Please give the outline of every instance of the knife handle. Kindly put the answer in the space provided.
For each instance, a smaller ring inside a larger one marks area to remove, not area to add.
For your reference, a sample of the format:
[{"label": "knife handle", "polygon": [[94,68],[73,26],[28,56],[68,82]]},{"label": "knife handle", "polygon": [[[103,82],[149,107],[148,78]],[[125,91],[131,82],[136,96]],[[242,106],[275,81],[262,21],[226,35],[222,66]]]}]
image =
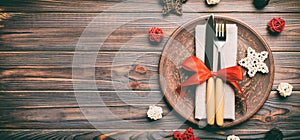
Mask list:
[{"label": "knife handle", "polygon": [[206,93],[206,105],[207,119],[207,123],[210,125],[214,125],[215,117],[215,93],[214,89],[215,91],[215,87],[214,78],[212,77],[210,77],[207,82]]},{"label": "knife handle", "polygon": [[224,87],[223,80],[219,78],[216,78],[216,84],[215,89],[216,87],[215,91],[216,93],[215,97],[216,95],[216,101],[215,99],[216,105],[216,123],[218,126],[222,126],[224,122]]}]

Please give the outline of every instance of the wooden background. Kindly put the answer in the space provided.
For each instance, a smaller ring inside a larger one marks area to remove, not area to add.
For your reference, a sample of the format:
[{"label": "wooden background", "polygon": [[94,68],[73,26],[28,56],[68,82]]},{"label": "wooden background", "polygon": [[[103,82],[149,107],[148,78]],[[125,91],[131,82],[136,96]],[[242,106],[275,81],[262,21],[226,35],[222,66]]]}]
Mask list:
[{"label": "wooden background", "polygon": [[[222,0],[219,5],[212,7],[206,6],[203,0],[190,0],[183,6],[184,14],[175,22],[165,22],[161,20],[152,20],[157,18],[171,20],[179,17],[173,15],[163,18],[161,14],[161,6],[158,0],[150,0],[146,1],[134,0],[123,1],[119,0],[67,0],[63,1],[57,0],[0,0],[0,7],[0,135],[0,139],[67,139],[98,139],[108,136],[117,139],[172,139],[171,135],[174,129],[182,131],[189,126],[194,126],[196,135],[202,139],[224,139],[231,134],[239,135],[241,139],[262,139],[267,131],[275,127],[281,129],[286,139],[300,139],[300,77],[299,73],[300,53],[300,0],[271,0],[269,5],[262,10],[255,9],[251,0]],[[159,88],[158,75],[158,63],[166,38],[161,44],[154,46],[147,42],[146,33],[151,26],[157,26],[162,27],[168,37],[180,24],[187,22],[194,17],[210,14],[224,15],[239,19],[247,23],[261,34],[270,45],[275,61],[275,79],[271,94],[262,109],[249,120],[242,124],[228,129],[215,130],[205,129],[198,129],[193,125],[185,121],[169,107],[163,98]],[[102,27],[100,33],[106,33],[105,27],[118,23],[123,25],[106,39],[101,36],[91,36],[91,40],[106,40],[97,55],[96,65],[72,65],[74,54],[80,53],[86,55],[95,53],[95,51],[79,50],[75,51],[76,45],[82,33],[92,20],[99,15],[96,25]],[[91,77],[84,71],[88,68],[95,68],[96,90],[88,89],[83,90],[79,93],[86,95],[84,104],[79,104],[85,108],[80,108],[74,93],[73,82],[83,82],[72,78],[72,73],[82,71],[83,76]],[[267,22],[274,17],[281,17],[286,20],[285,30],[278,36],[270,35],[266,29]],[[150,104],[156,104],[163,107],[165,116],[163,120],[152,122],[146,118],[146,112]],[[137,90],[133,91],[126,88],[115,90],[114,84],[119,84],[125,88],[128,83],[121,82],[113,83],[112,75],[118,76],[122,79],[130,79],[142,83]],[[281,82],[289,82],[295,87],[292,96],[285,99],[280,97],[276,91],[277,85]],[[128,72],[133,66],[138,64],[147,66],[148,70],[147,75],[140,75]],[[109,115],[93,113],[106,107],[114,114],[129,123],[124,123],[120,120],[115,120]],[[99,94],[106,105],[100,104],[88,97],[95,93]],[[133,98],[119,99],[119,93],[125,96],[152,97],[141,100]],[[142,18],[144,19],[128,23],[132,17]],[[118,63],[113,62],[116,56],[120,57],[122,61]],[[135,42],[122,48],[133,37]],[[132,63],[131,57],[142,56]],[[86,117],[81,111],[82,109],[90,115]],[[152,124],[147,128],[142,124]],[[96,130],[92,124],[97,124]],[[117,3],[123,6],[116,7]]]}]

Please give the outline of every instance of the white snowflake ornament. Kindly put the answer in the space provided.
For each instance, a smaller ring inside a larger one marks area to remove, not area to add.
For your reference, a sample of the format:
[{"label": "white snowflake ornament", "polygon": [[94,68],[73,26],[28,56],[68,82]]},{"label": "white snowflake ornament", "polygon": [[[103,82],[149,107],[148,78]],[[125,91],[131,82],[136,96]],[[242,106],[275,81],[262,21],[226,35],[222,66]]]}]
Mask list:
[{"label": "white snowflake ornament", "polygon": [[149,106],[149,108],[147,112],[147,116],[151,119],[153,120],[157,120],[161,118],[162,118],[162,114],[163,112],[162,108],[154,105],[150,105],[152,106]]},{"label": "white snowflake ornament", "polygon": [[247,51],[247,57],[246,57],[242,59],[238,62],[239,64],[247,69],[248,69],[248,74],[250,77],[254,77],[257,72],[268,73],[269,71],[268,67],[267,66],[264,62],[268,57],[268,52],[264,51],[259,53],[256,53],[255,50],[250,47],[249,47]]}]

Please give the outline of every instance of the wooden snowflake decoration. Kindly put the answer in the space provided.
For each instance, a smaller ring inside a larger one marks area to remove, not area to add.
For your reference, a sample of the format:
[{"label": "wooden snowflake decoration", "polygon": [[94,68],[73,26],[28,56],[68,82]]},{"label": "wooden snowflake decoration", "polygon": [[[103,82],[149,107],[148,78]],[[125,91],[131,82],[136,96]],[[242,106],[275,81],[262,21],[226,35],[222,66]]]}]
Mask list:
[{"label": "wooden snowflake decoration", "polygon": [[188,0],[162,0],[163,5],[163,9],[162,11],[163,15],[167,15],[172,12],[178,15],[182,15],[182,4],[186,2]]},{"label": "wooden snowflake decoration", "polygon": [[254,77],[257,72],[268,73],[269,71],[267,66],[264,62],[268,57],[268,52],[264,51],[260,53],[256,53],[255,50],[250,47],[249,47],[247,51],[247,57],[246,57],[242,59],[238,62],[239,64],[247,69],[248,69],[248,74],[250,77]]}]

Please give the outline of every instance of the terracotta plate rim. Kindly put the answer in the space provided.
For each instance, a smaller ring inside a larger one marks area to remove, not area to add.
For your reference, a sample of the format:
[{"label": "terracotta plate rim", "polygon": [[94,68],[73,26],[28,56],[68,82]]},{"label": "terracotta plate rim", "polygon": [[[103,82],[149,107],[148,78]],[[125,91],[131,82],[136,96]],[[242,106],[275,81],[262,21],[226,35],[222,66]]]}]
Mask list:
[{"label": "terracotta plate rim", "polygon": [[[269,55],[270,67],[269,65],[270,82],[268,85],[266,92],[262,99],[263,101],[258,104],[253,110],[253,111],[249,113],[246,117],[244,117],[238,121],[235,121],[231,123],[226,124],[223,126],[218,128],[226,128],[234,126],[244,122],[254,115],[264,104],[268,98],[272,89],[272,88],[274,81],[274,70],[275,72],[274,60],[271,49],[270,48],[268,44],[262,36],[250,26],[246,23],[240,20],[225,16],[214,15],[215,18],[219,18],[223,19],[239,24],[243,26],[252,32],[262,43],[265,49],[268,51]],[[166,46],[169,46],[174,39],[173,35],[174,36],[175,36],[184,29],[192,24],[193,24],[198,21],[206,19],[210,16],[208,15],[206,16],[202,16],[197,18],[190,21],[189,21],[176,29],[171,35],[169,39],[164,46],[162,53],[166,50]],[[159,78],[160,86],[164,88],[163,82],[165,81],[162,81],[163,77],[162,75],[163,71],[161,64],[166,59],[161,55],[159,67]],[[174,110],[182,116],[184,116],[184,115],[177,111],[174,104],[170,102],[168,98],[171,98],[163,91],[162,91],[167,101],[171,106]],[[191,122],[198,125],[198,121],[194,120],[196,119],[184,118]]]}]

